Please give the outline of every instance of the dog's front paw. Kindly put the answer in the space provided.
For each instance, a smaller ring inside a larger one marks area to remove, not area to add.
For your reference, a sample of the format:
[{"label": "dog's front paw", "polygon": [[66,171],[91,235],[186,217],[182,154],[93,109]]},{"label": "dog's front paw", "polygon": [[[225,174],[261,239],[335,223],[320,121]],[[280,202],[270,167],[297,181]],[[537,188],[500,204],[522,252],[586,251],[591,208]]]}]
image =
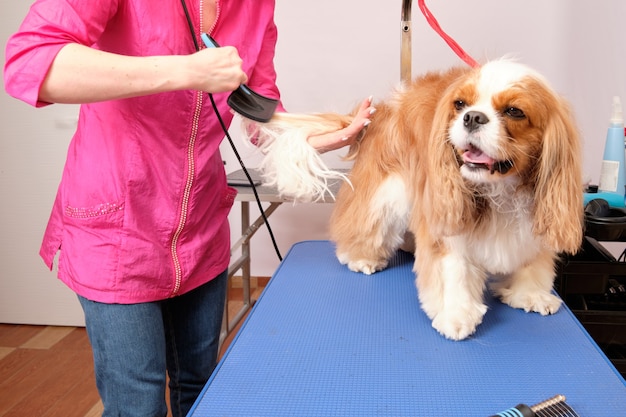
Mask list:
[{"label": "dog's front paw", "polygon": [[340,263],[348,266],[349,269],[354,272],[360,272],[365,274],[370,275],[387,267],[388,263],[387,261],[381,261],[361,259],[359,260],[350,260],[348,256],[339,254],[337,256]]},{"label": "dog's front paw", "polygon": [[385,269],[387,265],[387,262],[378,262],[366,260],[359,260],[357,261],[352,261],[347,264],[348,268],[352,271],[357,272],[361,272],[367,275],[370,275],[378,271]]},{"label": "dog's front paw", "polygon": [[501,301],[512,307],[522,309],[527,312],[536,312],[542,315],[547,315],[556,313],[559,309],[562,302],[561,299],[550,293],[542,291],[524,293],[512,291],[502,291],[500,295]]},{"label": "dog's front paw", "polygon": [[468,337],[474,333],[477,327],[482,321],[483,317],[487,310],[487,306],[483,304],[477,304],[470,308],[453,308],[445,309],[438,313],[432,321],[432,326],[441,334],[445,337],[452,340],[462,340]]}]

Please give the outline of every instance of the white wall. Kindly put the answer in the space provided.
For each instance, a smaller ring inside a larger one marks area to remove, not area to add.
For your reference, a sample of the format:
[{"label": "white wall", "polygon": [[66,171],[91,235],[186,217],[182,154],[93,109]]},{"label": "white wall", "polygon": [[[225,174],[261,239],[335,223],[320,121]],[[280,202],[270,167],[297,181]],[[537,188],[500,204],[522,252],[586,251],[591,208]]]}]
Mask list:
[{"label": "white wall", "polygon": [[[511,55],[541,71],[572,104],[584,139],[584,164],[586,177],[597,183],[611,104],[613,95],[620,95],[626,107],[626,37],[622,22],[626,12],[626,2],[619,0],[604,0],[592,3],[582,0],[533,0],[517,3],[494,0],[429,0],[426,4],[442,26],[471,56],[480,61]],[[323,0],[312,2],[277,0],[277,20],[279,35],[276,63],[284,103],[290,111],[349,111],[353,105],[371,94],[381,100],[400,79],[401,1],[392,2]],[[293,205],[285,204],[269,218],[283,252],[300,239],[327,239],[327,221],[332,205]],[[415,1],[412,7],[412,74],[464,64],[429,26]],[[266,233],[262,229],[253,240],[253,275],[270,275],[278,263]],[[227,146],[222,146],[229,172],[238,168]],[[343,166],[339,158],[345,151],[336,151],[326,159],[335,166]],[[231,214],[234,238],[239,228],[239,216],[236,208]],[[249,154],[249,166],[255,166],[257,159]]]},{"label": "white wall", "polygon": [[[429,0],[427,4],[444,29],[479,61],[511,54],[544,73],[557,89],[571,101],[584,137],[585,173],[597,182],[612,95],[620,95],[626,104],[626,39],[621,21],[626,14],[626,3],[621,0],[602,0],[592,3],[581,0],[532,0],[514,3],[497,0]],[[7,96],[2,88],[0,120],[0,231],[0,322],[55,324],[78,324],[82,322],[79,306],[72,293],[59,283],[38,258],[37,253],[59,178],[76,111],[74,106],[58,106],[36,110]],[[284,103],[293,112],[335,111],[346,112],[368,95],[382,99],[399,80],[401,1],[343,0],[306,2],[297,0],[277,0],[276,20],[280,29],[276,62]],[[327,238],[327,221],[332,204],[284,204],[269,218],[283,255],[296,241]],[[413,7],[413,73],[455,65],[464,65],[426,23],[415,1]],[[266,232],[263,228],[253,239],[253,275],[271,275],[278,263]],[[26,12],[30,2],[0,1],[0,42],[4,44]],[[254,167],[259,161],[255,150],[239,146],[248,166]],[[226,142],[221,148],[229,171],[239,168]],[[341,166],[342,150],[325,156],[332,166]],[[231,214],[234,239],[239,229],[239,213],[237,205]],[[235,141],[240,144],[238,126],[233,126]]]},{"label": "white wall", "polygon": [[[55,324],[79,325],[83,323],[82,312],[74,294],[55,278],[55,273],[50,272],[38,256],[39,247],[59,181],[68,143],[75,127],[77,106],[50,106],[44,109],[37,110],[9,97],[2,88],[0,95],[0,263],[0,322],[11,323]],[[0,40],[3,52],[8,36],[14,32],[28,9],[31,2],[0,0]]]}]

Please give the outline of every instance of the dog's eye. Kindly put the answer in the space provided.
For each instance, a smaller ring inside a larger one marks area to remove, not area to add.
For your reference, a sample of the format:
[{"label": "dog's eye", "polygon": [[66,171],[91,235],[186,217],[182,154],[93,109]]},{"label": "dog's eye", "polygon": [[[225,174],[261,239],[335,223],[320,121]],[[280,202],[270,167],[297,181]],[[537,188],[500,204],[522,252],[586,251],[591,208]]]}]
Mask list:
[{"label": "dog's eye", "polygon": [[454,102],[454,106],[457,111],[459,111],[465,108],[467,103],[462,100],[457,100],[455,101]]},{"label": "dog's eye", "polygon": [[525,113],[520,109],[512,107],[510,107],[505,110],[505,114],[514,119],[519,119],[517,120],[523,119],[526,117]]}]

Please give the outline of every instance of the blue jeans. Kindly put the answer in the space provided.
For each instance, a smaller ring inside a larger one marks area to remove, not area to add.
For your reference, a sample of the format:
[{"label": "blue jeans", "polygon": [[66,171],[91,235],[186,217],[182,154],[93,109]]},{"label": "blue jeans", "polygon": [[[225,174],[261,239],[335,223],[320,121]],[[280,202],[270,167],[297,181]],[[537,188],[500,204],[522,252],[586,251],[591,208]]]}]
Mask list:
[{"label": "blue jeans", "polygon": [[93,351],[97,387],[104,406],[103,416],[164,417],[168,414],[165,400],[166,370],[170,380],[170,406],[174,417],[185,417],[216,365],[220,333],[226,295],[227,270],[210,282],[190,292],[177,297],[161,301],[127,305],[97,303],[78,296],[85,314],[87,331]]}]

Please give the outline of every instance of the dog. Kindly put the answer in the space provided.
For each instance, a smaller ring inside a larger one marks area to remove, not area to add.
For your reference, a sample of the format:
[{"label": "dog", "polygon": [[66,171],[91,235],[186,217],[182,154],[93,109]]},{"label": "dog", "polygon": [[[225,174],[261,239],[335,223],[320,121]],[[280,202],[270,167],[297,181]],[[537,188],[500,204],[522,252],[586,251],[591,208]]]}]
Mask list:
[{"label": "dog", "polygon": [[[562,301],[552,293],[556,260],[560,253],[576,253],[581,245],[583,234],[583,213],[580,138],[569,106],[537,71],[511,60],[502,59],[489,62],[477,68],[453,68],[446,71],[428,73],[397,89],[385,101],[378,103],[370,124],[351,147],[347,156],[354,164],[338,194],[330,221],[330,236],[336,247],[336,257],[351,270],[371,274],[384,269],[398,248],[412,247],[415,257],[416,286],[421,307],[441,335],[452,340],[462,340],[474,334],[487,310],[484,297],[486,288],[511,307],[547,315],[557,312]],[[293,141],[294,132],[305,130],[304,136],[347,126],[351,117],[333,114],[291,115],[262,127],[261,137],[278,133]],[[327,180],[343,174],[317,168],[310,176],[324,179],[313,190],[327,190]],[[280,173],[269,173],[269,183],[278,184]],[[302,176],[291,171],[286,177],[291,181]],[[306,187],[295,183],[295,192]],[[276,143],[276,134],[268,143]]]}]

